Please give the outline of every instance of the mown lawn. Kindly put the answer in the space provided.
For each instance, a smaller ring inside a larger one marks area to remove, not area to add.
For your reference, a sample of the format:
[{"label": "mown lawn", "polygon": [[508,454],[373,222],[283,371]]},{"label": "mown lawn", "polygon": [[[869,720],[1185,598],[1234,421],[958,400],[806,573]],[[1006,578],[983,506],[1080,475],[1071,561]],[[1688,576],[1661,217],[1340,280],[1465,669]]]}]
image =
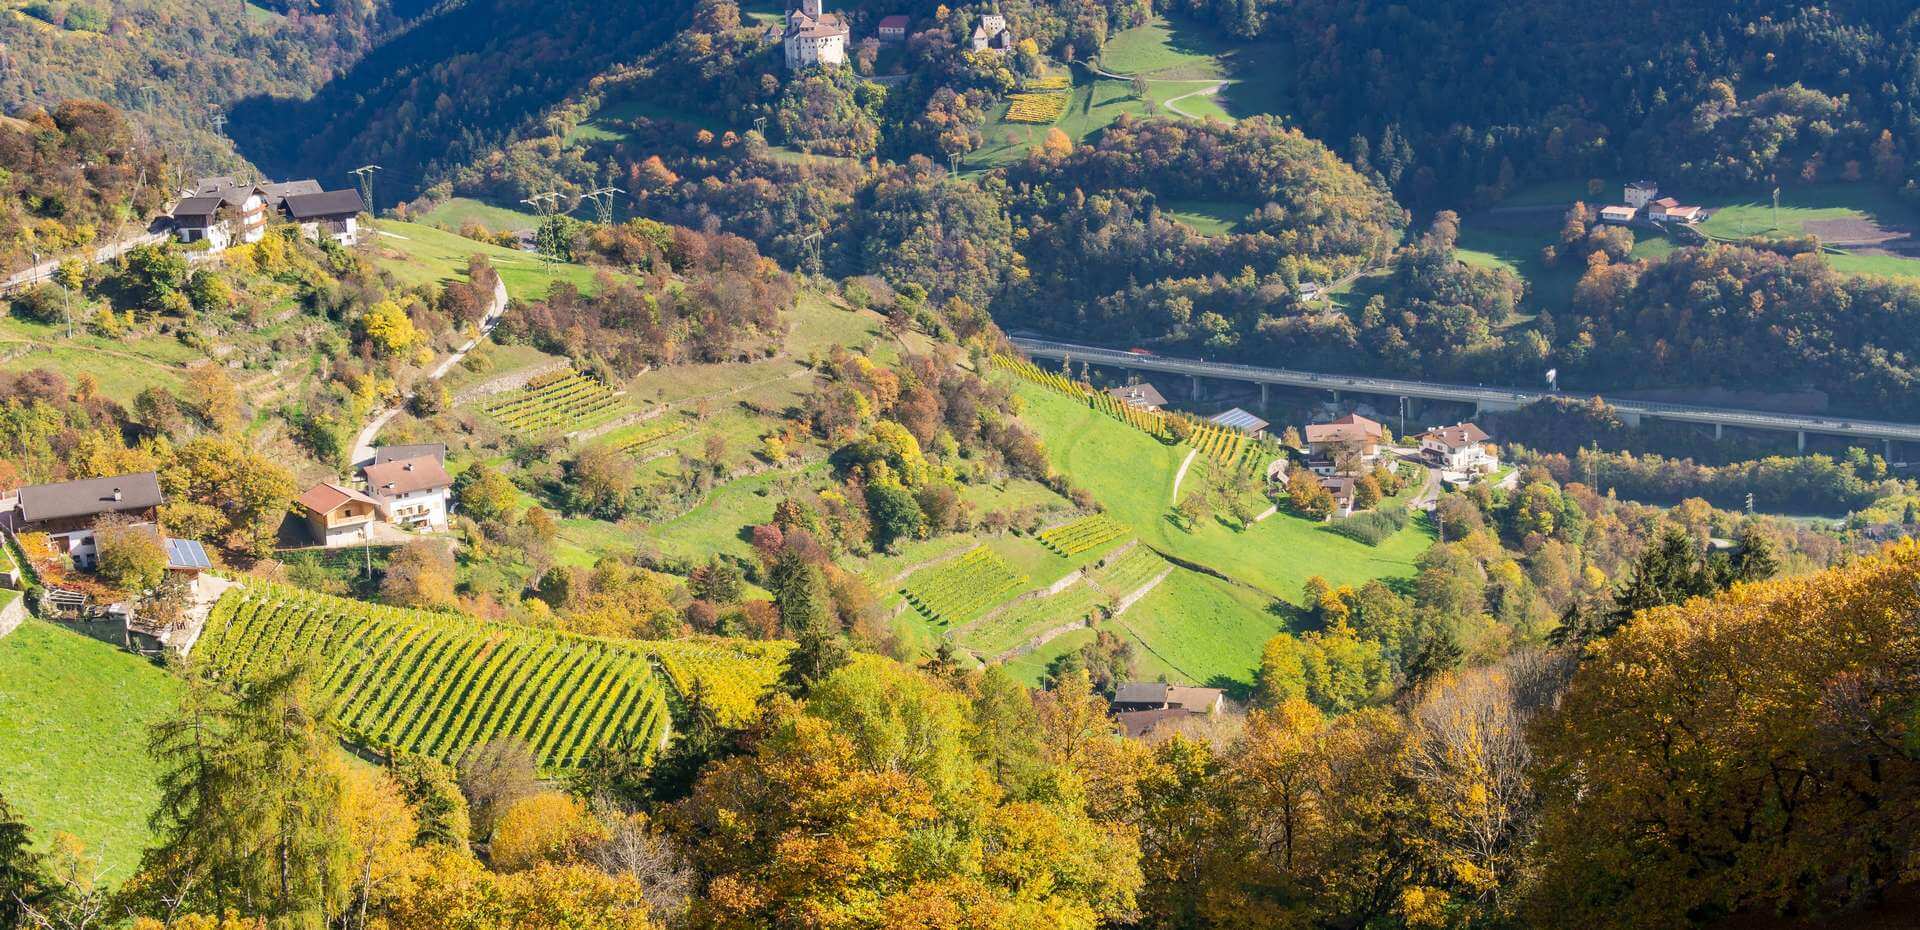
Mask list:
[{"label": "mown lawn", "polygon": [[539,224],[540,218],[532,212],[493,205],[473,198],[455,197],[442,202],[429,211],[416,217],[416,222],[456,232],[467,222],[476,221],[496,232],[536,228]]},{"label": "mown lawn", "polygon": [[149,662],[114,647],[37,620],[29,620],[0,642],[0,791],[32,827],[36,841],[44,846],[57,830],[77,836],[105,870],[104,882],[115,885],[128,879],[150,837],[146,819],[158,803],[157,766],[144,749],[147,728],[173,710],[183,686],[179,679]]},{"label": "mown lawn", "polygon": [[1264,643],[1276,633],[1288,630],[1292,609],[1254,592],[1197,572],[1175,569],[1154,591],[1113,622],[1130,633],[1136,642],[1139,673],[1151,679],[1164,672],[1169,680],[1196,682],[1226,688],[1240,696],[1251,690]]}]

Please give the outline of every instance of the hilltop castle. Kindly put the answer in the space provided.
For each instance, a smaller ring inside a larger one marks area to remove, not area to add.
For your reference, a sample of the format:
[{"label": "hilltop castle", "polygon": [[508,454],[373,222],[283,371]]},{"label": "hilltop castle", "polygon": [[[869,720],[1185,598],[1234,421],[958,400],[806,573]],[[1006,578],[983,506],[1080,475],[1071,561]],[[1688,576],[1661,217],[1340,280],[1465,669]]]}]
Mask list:
[{"label": "hilltop castle", "polygon": [[788,10],[783,38],[786,66],[791,70],[817,64],[832,65],[845,64],[849,28],[843,15],[823,12],[823,0],[800,0],[800,7]]}]

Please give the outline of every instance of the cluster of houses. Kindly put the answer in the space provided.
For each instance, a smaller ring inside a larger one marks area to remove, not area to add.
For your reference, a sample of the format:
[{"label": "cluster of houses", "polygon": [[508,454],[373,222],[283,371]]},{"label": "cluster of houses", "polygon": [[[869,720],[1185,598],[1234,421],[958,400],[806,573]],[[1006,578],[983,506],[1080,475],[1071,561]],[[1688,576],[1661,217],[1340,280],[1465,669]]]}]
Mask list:
[{"label": "cluster of houses", "polygon": [[[1344,516],[1352,513],[1359,477],[1394,459],[1416,459],[1438,471],[1444,483],[1463,484],[1499,470],[1498,454],[1487,433],[1478,425],[1468,422],[1433,427],[1413,438],[1417,447],[1390,446],[1385,425],[1354,411],[1324,422],[1307,424],[1303,432],[1305,466],[1334,497],[1337,515]],[[1237,406],[1208,417],[1208,422],[1236,430],[1256,439],[1268,436],[1269,422]],[[1117,401],[1147,410],[1160,410],[1166,403],[1165,396],[1150,383],[1140,382],[1107,389]],[[1273,463],[1268,472],[1269,480],[1285,483],[1292,461],[1283,458]]]},{"label": "cluster of houses", "polygon": [[1661,197],[1656,182],[1642,180],[1627,184],[1624,189],[1625,203],[1605,206],[1599,212],[1599,220],[1604,223],[1626,225],[1641,221],[1657,224],[1673,224],[1691,226],[1709,217],[1700,206],[1682,204],[1672,197]]},{"label": "cluster of houses", "polygon": [[440,443],[378,447],[371,462],[362,469],[363,488],[344,481],[323,481],[307,489],[296,501],[301,519],[314,542],[327,547],[347,546],[373,542],[382,525],[411,530],[446,530],[453,482],[445,469],[446,447]]},{"label": "cluster of houses", "polygon": [[[790,71],[816,65],[845,65],[851,32],[849,23],[843,14],[826,12],[823,0],[800,0],[799,5],[787,9],[783,27],[776,27],[783,45],[786,66]],[[1004,54],[1013,48],[1014,37],[1003,15],[987,14],[981,17],[969,39],[972,51]],[[874,36],[862,41],[880,45],[905,43],[911,20],[907,15],[893,14],[878,19]]]},{"label": "cluster of houses", "polygon": [[210,251],[219,252],[232,245],[258,242],[264,237],[270,216],[277,215],[298,226],[305,236],[317,242],[325,237],[350,247],[358,242],[358,215],[366,210],[357,189],[324,190],[317,181],[310,179],[273,183],[258,183],[226,177],[201,178],[174,206],[169,214],[175,235],[184,243],[206,242]]}]

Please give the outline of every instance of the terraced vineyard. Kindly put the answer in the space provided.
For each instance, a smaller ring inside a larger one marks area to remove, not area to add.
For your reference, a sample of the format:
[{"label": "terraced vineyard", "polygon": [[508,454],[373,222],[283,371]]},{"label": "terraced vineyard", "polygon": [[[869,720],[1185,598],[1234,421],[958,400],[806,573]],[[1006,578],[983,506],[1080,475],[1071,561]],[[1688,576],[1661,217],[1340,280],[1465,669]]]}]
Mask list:
[{"label": "terraced vineyard", "polygon": [[641,451],[648,445],[683,432],[690,428],[690,424],[682,419],[667,419],[663,418],[647,425],[638,431],[623,437],[610,445],[615,452],[633,454]]},{"label": "terraced vineyard", "polygon": [[1204,455],[1224,465],[1232,465],[1236,463],[1248,438],[1243,432],[1204,422],[1196,426],[1187,443]]},{"label": "terraced vineyard", "polygon": [[742,722],[752,715],[759,699],[778,680],[784,658],[791,647],[787,643],[747,641],[687,640],[649,643],[648,647],[677,692],[684,698],[698,686],[723,723],[732,724]]},{"label": "terraced vineyard", "polygon": [[979,614],[1004,599],[1026,582],[1026,578],[991,550],[981,546],[954,561],[917,573],[909,578],[899,593],[928,620],[938,623],[957,624]]},{"label": "terraced vineyard", "polygon": [[989,661],[1012,654],[1038,635],[1089,619],[1098,609],[1112,607],[1169,569],[1168,565],[1153,549],[1137,544],[1123,553],[1108,557],[1104,564],[1089,570],[1083,580],[1054,595],[1025,602],[954,633],[954,642]]},{"label": "terraced vineyard", "polygon": [[619,413],[623,405],[618,394],[602,382],[576,371],[567,371],[530,382],[527,388],[492,399],[480,407],[480,411],[511,431],[527,434],[542,434],[557,431],[572,431],[607,421]]},{"label": "terraced vineyard", "polygon": [[538,629],[488,623],[461,616],[388,607],[254,581],[226,592],[213,610],[196,653],[202,667],[223,678],[261,673],[295,656],[312,656],[317,662],[316,690],[329,701],[331,718],[355,741],[451,760],[473,746],[510,735],[527,741],[544,769],[565,769],[596,745],[657,745],[670,728],[666,688],[649,663],[658,654],[664,666],[677,662],[682,678],[703,680],[721,702],[734,707],[777,676],[778,660],[748,648],[695,650],[690,644],[607,641]]},{"label": "terraced vineyard", "polygon": [[1065,557],[1073,557],[1089,551],[1128,535],[1129,530],[1103,514],[1094,514],[1042,532],[1038,538],[1048,548]]}]

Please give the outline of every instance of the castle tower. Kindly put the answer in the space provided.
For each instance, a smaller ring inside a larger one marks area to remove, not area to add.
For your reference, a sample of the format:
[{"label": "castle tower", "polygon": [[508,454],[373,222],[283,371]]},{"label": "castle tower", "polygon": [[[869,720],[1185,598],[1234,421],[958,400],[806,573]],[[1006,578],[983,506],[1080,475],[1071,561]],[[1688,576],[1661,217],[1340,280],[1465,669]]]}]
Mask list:
[{"label": "castle tower", "polygon": [[801,0],[800,8],[804,15],[817,19],[822,16],[824,11],[823,4],[823,0]]}]

